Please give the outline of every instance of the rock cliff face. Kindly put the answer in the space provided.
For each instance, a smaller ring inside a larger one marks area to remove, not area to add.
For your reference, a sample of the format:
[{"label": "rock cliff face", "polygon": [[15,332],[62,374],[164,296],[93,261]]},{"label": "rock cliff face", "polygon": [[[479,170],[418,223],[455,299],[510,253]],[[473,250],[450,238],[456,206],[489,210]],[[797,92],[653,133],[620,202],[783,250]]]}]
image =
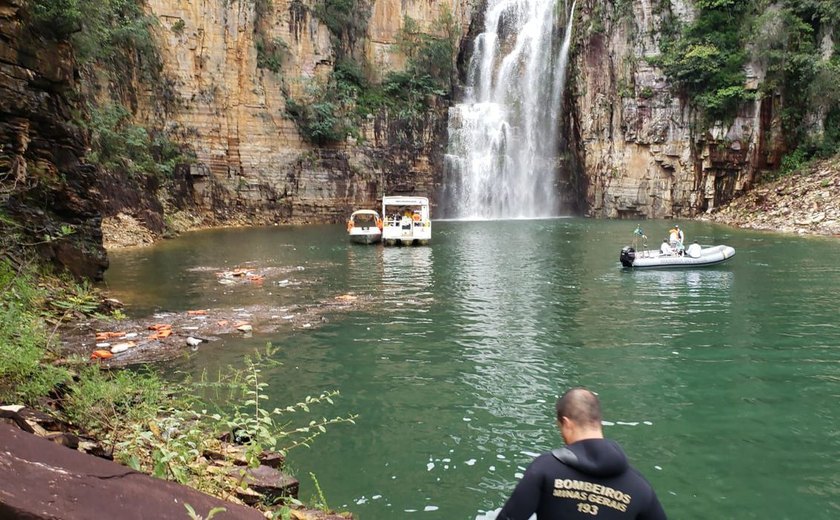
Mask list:
[{"label": "rock cliff face", "polygon": [[86,145],[84,134],[72,122],[72,112],[78,109],[73,96],[76,87],[72,52],[68,42],[56,42],[40,37],[26,22],[25,3],[21,0],[0,0],[0,209],[4,216],[0,225],[5,247],[12,249],[23,244],[34,245],[44,257],[80,276],[100,278],[107,266],[102,240],[100,212],[96,202],[97,170],[84,162]]},{"label": "rock cliff face", "polygon": [[[412,148],[395,143],[387,114],[371,114],[362,129],[363,139],[326,146],[313,146],[302,138],[293,120],[286,115],[286,97],[300,95],[314,79],[326,77],[333,69],[337,53],[329,29],[314,16],[315,0],[147,0],[149,9],[161,22],[157,35],[167,77],[172,80],[179,101],[166,126],[170,134],[191,145],[198,156],[187,177],[191,195],[210,223],[235,220],[257,223],[343,220],[354,207],[375,207],[375,201],[385,193],[408,192],[433,196],[446,136],[446,106],[440,106],[429,113]],[[421,28],[428,28],[446,7],[466,28],[471,13],[468,1],[378,0],[371,2],[366,35],[353,41],[355,55],[363,55],[373,79],[390,70],[400,70],[406,59],[397,51],[396,38],[406,15],[416,20]],[[258,67],[257,37],[273,43],[283,53],[278,72]]]},{"label": "rock cliff face", "polygon": [[[668,9],[681,20],[690,21],[694,15],[691,1],[685,0],[637,0],[623,3],[583,0],[580,5],[580,17],[575,20],[578,34],[570,92],[574,120],[570,130],[586,186],[585,204],[590,215],[611,218],[692,216],[714,209],[750,187],[758,171],[778,165],[781,147],[777,101],[765,98],[745,107],[731,123],[717,126],[702,134],[696,133],[697,114],[691,112],[685,100],[674,96],[664,75],[645,60],[659,54],[659,36],[664,14]],[[756,67],[750,66],[747,88],[756,89],[764,73]]]}]

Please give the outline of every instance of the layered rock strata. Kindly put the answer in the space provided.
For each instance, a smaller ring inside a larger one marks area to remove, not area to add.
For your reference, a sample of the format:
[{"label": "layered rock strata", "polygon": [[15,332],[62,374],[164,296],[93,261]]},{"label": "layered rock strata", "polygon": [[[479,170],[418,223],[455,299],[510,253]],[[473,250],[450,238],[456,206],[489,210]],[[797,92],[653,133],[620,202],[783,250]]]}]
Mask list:
[{"label": "layered rock strata", "polygon": [[[429,111],[422,127],[414,130],[409,147],[392,138],[401,131],[386,113],[370,114],[360,130],[364,138],[318,147],[304,140],[286,110],[286,96],[297,97],[318,79],[327,77],[334,67],[337,53],[329,29],[314,15],[315,1],[275,0],[266,3],[269,12],[258,11],[255,2],[212,0],[148,0],[149,9],[160,21],[158,37],[166,74],[173,82],[179,105],[167,123],[168,132],[194,148],[198,161],[188,169],[187,183],[195,203],[210,223],[237,220],[252,222],[342,221],[354,207],[373,207],[382,194],[401,192],[433,196],[446,138],[445,105]],[[367,32],[357,43],[374,81],[386,72],[403,68],[406,59],[397,50],[397,35],[408,15],[423,29],[428,30],[446,7],[463,23],[472,14],[467,0],[436,2],[404,0],[377,0],[371,3]],[[258,66],[257,38],[270,41],[285,49],[278,73]]]},{"label": "layered rock strata", "polygon": [[[713,210],[749,188],[759,171],[777,166],[782,145],[780,134],[777,99],[765,98],[743,107],[731,123],[719,124],[707,131],[698,131],[698,114],[691,111],[686,100],[674,95],[667,79],[661,71],[649,64],[648,59],[659,55],[659,34],[668,8],[680,21],[689,22],[695,15],[691,2],[680,0],[661,2],[654,0],[638,0],[631,3],[632,10],[619,12],[613,3],[585,0],[580,7],[580,19],[576,20],[578,35],[571,92],[575,120],[571,129],[586,185],[585,202],[589,215],[610,218],[633,217],[665,218],[676,216],[693,216]],[[754,63],[747,67],[747,89],[756,92],[764,72]]]},{"label": "layered rock strata", "polygon": [[35,246],[45,258],[81,277],[101,278],[108,264],[102,244],[101,213],[96,202],[97,181],[96,168],[85,163],[86,143],[84,134],[73,122],[73,112],[79,108],[72,100],[76,85],[73,54],[68,42],[50,40],[39,35],[27,22],[26,3],[21,0],[0,0],[0,209],[12,219],[2,223],[4,235],[21,237],[13,244]]}]

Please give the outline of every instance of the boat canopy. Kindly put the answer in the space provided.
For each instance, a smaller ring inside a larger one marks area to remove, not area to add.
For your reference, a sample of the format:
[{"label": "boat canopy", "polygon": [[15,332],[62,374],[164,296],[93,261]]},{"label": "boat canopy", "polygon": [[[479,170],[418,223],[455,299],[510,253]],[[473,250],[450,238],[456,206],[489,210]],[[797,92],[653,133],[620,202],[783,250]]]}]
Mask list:
[{"label": "boat canopy", "polygon": [[377,218],[379,217],[379,213],[377,211],[373,210],[365,209],[361,209],[363,210],[358,210],[354,211],[351,215],[351,219],[358,216],[365,215],[373,216],[373,217]]},{"label": "boat canopy", "polygon": [[429,199],[425,197],[397,196],[384,196],[382,200],[383,210],[384,215],[388,215],[387,207],[420,207],[421,218],[424,220],[429,220],[430,215],[429,206]]}]

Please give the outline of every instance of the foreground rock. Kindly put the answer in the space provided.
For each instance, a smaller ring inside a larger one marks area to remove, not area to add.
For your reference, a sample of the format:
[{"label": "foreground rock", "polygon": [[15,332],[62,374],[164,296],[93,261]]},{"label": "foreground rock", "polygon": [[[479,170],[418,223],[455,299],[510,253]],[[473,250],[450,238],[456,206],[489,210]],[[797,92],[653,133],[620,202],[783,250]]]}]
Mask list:
[{"label": "foreground rock", "polygon": [[747,229],[768,230],[790,233],[818,235],[840,236],[840,164],[835,160],[827,160],[814,163],[796,174],[790,175],[771,183],[760,185],[745,195],[735,200],[720,210],[703,218],[709,220]]},{"label": "foreground rock", "polygon": [[144,519],[148,518],[182,520],[188,517],[186,503],[204,518],[213,508],[225,508],[214,519],[263,519],[263,515],[257,510],[217,499],[176,483],[153,478],[115,463],[87,455],[37,437],[7,424],[0,424],[0,518],[62,519],[66,520],[99,518]]}]

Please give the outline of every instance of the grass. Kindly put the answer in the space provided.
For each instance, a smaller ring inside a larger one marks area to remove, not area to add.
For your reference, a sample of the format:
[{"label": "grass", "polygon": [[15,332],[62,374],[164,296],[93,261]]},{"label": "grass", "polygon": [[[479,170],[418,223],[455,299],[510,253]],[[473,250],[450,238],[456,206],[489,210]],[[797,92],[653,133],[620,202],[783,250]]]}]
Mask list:
[{"label": "grass", "polygon": [[[82,433],[95,437],[119,462],[157,477],[183,483],[201,491],[226,499],[235,498],[238,490],[247,486],[241,478],[230,477],[234,459],[243,457],[248,466],[256,467],[263,451],[276,451],[284,455],[291,449],[308,446],[330,426],[354,421],[356,416],[310,419],[318,406],[331,405],[338,392],[325,392],[290,405],[274,406],[268,396],[268,384],[262,379],[262,368],[273,363],[269,344],[265,354],[246,359],[245,367],[229,367],[214,380],[204,377],[197,381],[169,382],[151,370],[107,370],[84,359],[63,359],[55,347],[57,326],[77,315],[95,315],[97,292],[88,284],[37,272],[33,267],[22,267],[7,258],[1,258],[0,266],[0,403],[23,403],[36,407],[48,398],[53,404],[52,412],[59,413]],[[289,506],[301,504],[291,498],[286,505],[264,504],[264,509],[282,517],[288,516]],[[214,461],[210,453],[222,456],[221,462]],[[318,507],[326,508],[322,493]],[[59,394],[63,395],[57,405],[54,398]]]}]

